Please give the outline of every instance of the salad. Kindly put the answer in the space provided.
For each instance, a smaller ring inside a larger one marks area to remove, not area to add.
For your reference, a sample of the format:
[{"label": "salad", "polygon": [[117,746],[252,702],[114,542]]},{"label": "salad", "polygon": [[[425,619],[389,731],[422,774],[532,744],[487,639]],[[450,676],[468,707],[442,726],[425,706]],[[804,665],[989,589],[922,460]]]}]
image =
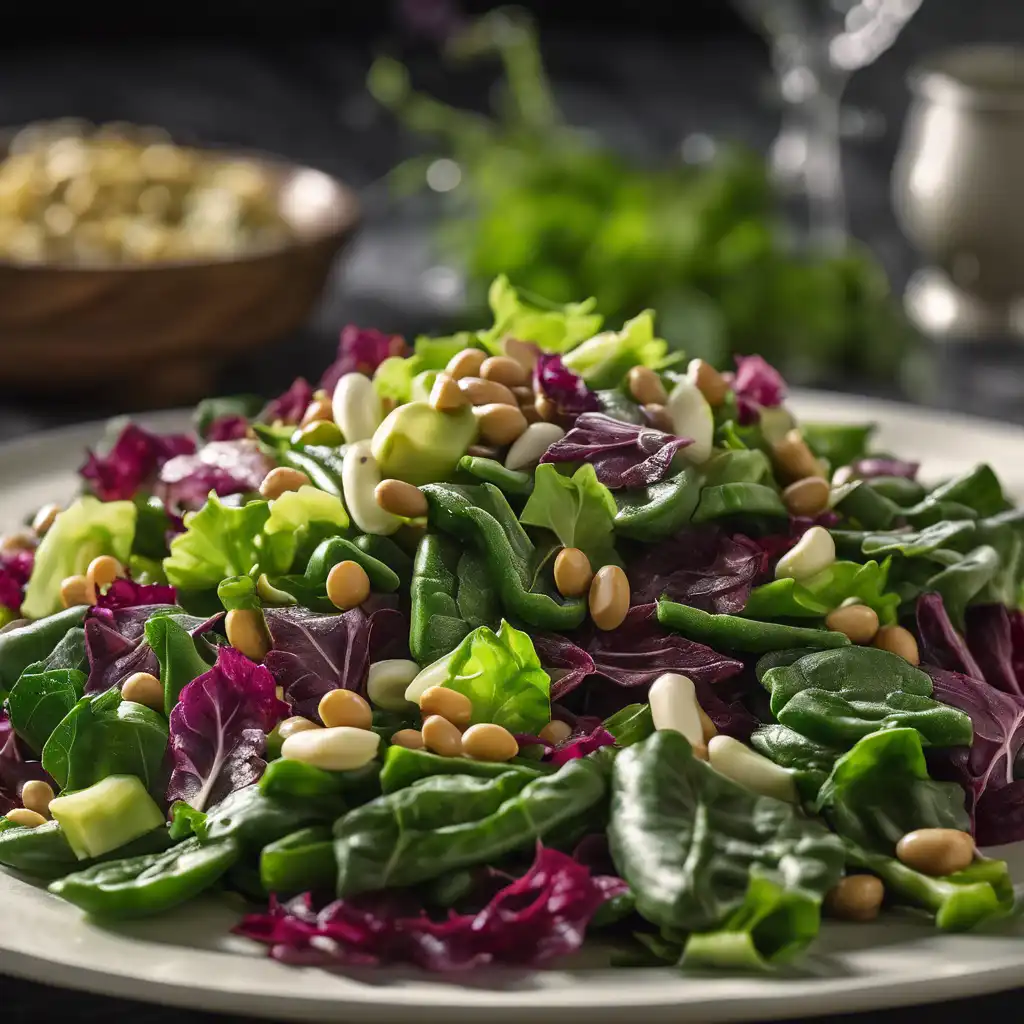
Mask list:
[{"label": "salad", "polygon": [[918,466],[872,448],[870,426],[795,423],[780,376],[760,357],[742,357],[729,374],[669,349],[648,311],[609,331],[588,302],[550,307],[525,298],[500,277],[491,288],[492,326],[444,338],[404,339],[350,326],[317,388],[300,378],[269,404],[247,395],[202,402],[190,434],[162,436],[125,424],[81,466],[81,495],[3,539],[0,557],[0,863],[101,920],[154,915],[214,890],[244,903],[237,929],[286,963],[336,965],[410,964],[446,972],[488,964],[544,965],[597,937],[623,962],[763,970],[793,960],[814,941],[824,916],[866,922],[881,913],[917,913],[945,931],[982,927],[1014,912],[1008,867],[977,849],[1024,839],[1024,618],[1018,608],[1024,571],[1024,522],[987,464],[933,486],[918,481]]}]

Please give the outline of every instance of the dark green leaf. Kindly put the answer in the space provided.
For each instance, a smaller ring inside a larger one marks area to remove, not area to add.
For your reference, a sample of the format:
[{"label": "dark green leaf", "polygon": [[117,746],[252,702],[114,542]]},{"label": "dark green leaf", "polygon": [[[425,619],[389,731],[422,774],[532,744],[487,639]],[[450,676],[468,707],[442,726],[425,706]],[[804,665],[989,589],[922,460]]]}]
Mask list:
[{"label": "dark green leaf", "polygon": [[5,696],[28,666],[46,660],[71,629],[81,626],[88,608],[84,606],[76,606],[21,627],[0,634],[0,695]]},{"label": "dark green leaf", "polygon": [[473,456],[463,456],[459,463],[459,470],[479,481],[493,484],[508,495],[519,497],[528,496],[532,493],[534,486],[533,474],[521,471],[508,469],[496,460]]},{"label": "dark green leaf", "polygon": [[701,523],[732,516],[785,518],[789,515],[778,493],[774,488],[759,484],[747,483],[731,483],[705,487],[701,491],[699,504],[692,517],[692,522]]},{"label": "dark green leaf", "polygon": [[35,672],[30,669],[20,677],[9,695],[7,705],[11,724],[20,737],[37,753],[41,752],[45,743],[56,727],[81,698],[84,692],[86,677],[82,671],[70,669]]},{"label": "dark green leaf", "polygon": [[629,705],[614,714],[603,723],[604,727],[615,739],[618,746],[626,747],[645,740],[655,731],[649,703]]},{"label": "dark green leaf", "polygon": [[145,628],[146,641],[157,657],[160,668],[160,679],[164,689],[164,704],[165,714],[169,715],[175,705],[184,686],[207,671],[213,662],[212,650],[206,640],[201,637],[193,638],[177,617],[169,615],[159,615],[147,621]]},{"label": "dark green leaf", "polygon": [[292,833],[265,846],[260,855],[260,878],[263,888],[268,892],[287,896],[301,892],[330,892],[334,886],[337,873],[331,829],[327,826],[312,826]]},{"label": "dark green leaf", "polygon": [[617,510],[614,521],[615,531],[623,536],[648,542],[664,539],[676,533],[689,522],[700,501],[701,478],[697,469],[690,467],[671,477],[646,487],[619,491],[614,494]]},{"label": "dark green leaf", "polygon": [[820,744],[783,725],[773,723],[761,726],[752,733],[750,741],[752,747],[780,766],[792,771],[802,798],[809,801],[814,799],[831,771],[834,763],[842,754],[842,750]]},{"label": "dark green leaf", "polygon": [[868,443],[876,428],[874,424],[801,423],[801,431],[806,442],[816,456],[826,459],[833,469],[847,465],[866,456]]},{"label": "dark green leaf", "polygon": [[414,750],[392,745],[387,751],[380,775],[381,788],[386,795],[405,788],[423,779],[444,775],[464,775],[479,778],[495,778],[509,772],[520,774],[528,779],[551,773],[554,769],[545,764],[518,759],[501,763],[444,757],[422,750]]}]

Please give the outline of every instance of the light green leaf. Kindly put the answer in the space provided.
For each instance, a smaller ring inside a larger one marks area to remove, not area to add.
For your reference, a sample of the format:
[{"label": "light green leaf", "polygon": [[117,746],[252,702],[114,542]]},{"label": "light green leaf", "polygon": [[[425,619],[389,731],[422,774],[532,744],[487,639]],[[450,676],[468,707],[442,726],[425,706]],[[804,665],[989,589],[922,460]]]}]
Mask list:
[{"label": "light green leaf", "polygon": [[627,322],[619,332],[605,332],[584,342],[564,357],[565,364],[574,372],[581,375],[591,389],[616,388],[632,367],[640,365],[656,368],[663,364],[668,350],[667,342],[654,336],[654,311],[646,310]]}]

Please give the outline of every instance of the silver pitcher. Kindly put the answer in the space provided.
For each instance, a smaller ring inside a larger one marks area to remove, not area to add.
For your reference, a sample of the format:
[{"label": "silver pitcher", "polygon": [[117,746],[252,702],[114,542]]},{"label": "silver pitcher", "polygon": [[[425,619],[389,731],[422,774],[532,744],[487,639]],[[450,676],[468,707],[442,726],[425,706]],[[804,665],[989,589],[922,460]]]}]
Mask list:
[{"label": "silver pitcher", "polygon": [[902,228],[930,266],[912,278],[905,299],[909,316],[931,337],[986,338],[1011,335],[1024,338],[1024,48],[981,45],[955,49],[931,58],[912,72],[910,79],[913,96],[893,174],[893,201]]}]

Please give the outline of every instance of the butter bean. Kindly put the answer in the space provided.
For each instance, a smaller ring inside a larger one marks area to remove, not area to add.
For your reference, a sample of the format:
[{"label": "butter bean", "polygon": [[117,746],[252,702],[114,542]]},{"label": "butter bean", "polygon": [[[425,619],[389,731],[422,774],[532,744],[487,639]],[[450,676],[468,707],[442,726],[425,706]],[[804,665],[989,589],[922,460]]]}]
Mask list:
[{"label": "butter bean", "polygon": [[651,685],[648,696],[653,723],[656,730],[672,730],[681,733],[694,748],[704,745],[703,729],[693,681],[687,676],[676,673],[663,673]]},{"label": "butter bean", "polygon": [[374,759],[378,751],[380,740],[378,734],[370,730],[342,726],[338,727],[300,731],[291,735],[282,743],[281,756],[287,759],[296,760],[329,771],[347,771],[362,767]]},{"label": "butter bean", "polygon": [[591,586],[594,575],[587,555],[578,548],[563,548],[556,557],[553,570],[555,585],[561,595],[567,597],[577,597],[587,593]]},{"label": "butter bean", "polygon": [[[535,465],[551,445],[564,437],[565,432],[556,423],[536,422],[527,426],[525,430],[511,445],[505,459],[505,467],[511,470],[520,470]],[[527,410],[521,410],[525,416]]]},{"label": "butter bean", "polygon": [[491,405],[510,405],[518,408],[518,402],[510,389],[506,386],[495,381],[488,381],[478,377],[465,377],[458,380],[458,387],[474,406]]},{"label": "butter bean", "polygon": [[372,663],[369,667],[367,682],[367,694],[372,704],[385,710],[398,711],[410,710],[410,702],[406,697],[406,690],[419,674],[420,670],[416,662],[404,659],[387,659]]},{"label": "butter bean", "polygon": [[343,374],[335,387],[330,416],[339,427],[346,443],[369,440],[383,420],[381,400],[370,378],[358,372]]},{"label": "butter bean", "polygon": [[599,629],[607,631],[617,628],[624,620],[629,609],[630,591],[628,580],[623,570],[617,566],[607,565],[599,570],[594,577],[589,589],[589,607],[591,618]]},{"label": "butter bean", "polygon": [[259,492],[262,497],[268,500],[275,500],[285,493],[297,491],[303,486],[309,485],[311,481],[308,475],[300,470],[285,466],[279,466],[269,471],[260,484]]},{"label": "butter bean", "polygon": [[538,732],[538,738],[542,740],[550,746],[557,747],[566,741],[572,733],[572,727],[566,722],[559,720],[552,720]]},{"label": "butter bean", "polygon": [[391,514],[405,518],[419,518],[427,515],[429,508],[426,497],[419,488],[407,482],[395,479],[390,479],[379,482],[374,491],[375,500],[380,507]]},{"label": "butter bean", "polygon": [[25,809],[34,812],[44,818],[49,818],[49,806],[55,795],[53,789],[47,782],[40,780],[29,780],[23,784],[21,795],[22,803]]},{"label": "butter bean", "polygon": [[420,697],[419,704],[421,712],[425,718],[438,715],[446,719],[461,730],[469,726],[473,712],[472,702],[463,694],[447,687],[435,685],[427,688]]},{"label": "butter bean", "polygon": [[277,733],[282,742],[289,737],[298,733],[308,731],[321,729],[320,725],[302,716],[295,716],[282,720],[277,727]]},{"label": "butter bean", "polygon": [[884,626],[879,629],[873,640],[874,647],[891,652],[903,658],[912,665],[916,666],[920,664],[920,658],[918,644],[912,633],[901,626]]},{"label": "butter bean", "polygon": [[708,758],[713,769],[752,792],[791,803],[798,802],[796,786],[790,773],[759,753],[732,737],[720,734],[712,737],[707,744]]},{"label": "butter bean", "polygon": [[422,734],[420,730],[409,728],[396,731],[391,738],[391,744],[409,749],[416,750],[424,748],[424,742]]},{"label": "butter bean", "polygon": [[880,628],[877,613],[867,605],[855,604],[836,609],[826,616],[825,623],[829,630],[845,634],[852,643],[861,645],[871,643]]},{"label": "butter bean", "polygon": [[929,876],[941,877],[963,870],[973,862],[976,850],[973,838],[966,832],[948,828],[923,828],[908,833],[901,838],[896,846],[896,856],[906,866]]},{"label": "butter bean", "polygon": [[372,587],[367,573],[359,563],[351,560],[345,560],[333,566],[327,575],[326,586],[327,597],[336,608],[347,610],[360,606],[369,596]]},{"label": "butter bean", "polygon": [[403,525],[402,519],[382,509],[375,499],[376,487],[381,481],[381,473],[376,459],[373,455],[370,442],[364,440],[349,444],[345,451],[342,464],[342,480],[345,504],[356,526],[364,533],[384,536],[392,534]]},{"label": "butter bean", "polygon": [[476,760],[494,762],[505,762],[517,755],[519,750],[518,744],[511,732],[499,725],[491,723],[482,723],[470,727],[462,736],[462,747],[465,754]]},{"label": "butter bean", "polygon": [[482,366],[487,357],[485,352],[474,348],[469,348],[457,353],[449,362],[446,367],[446,372],[452,377],[457,380],[468,377],[478,377]]},{"label": "butter bean", "polygon": [[843,878],[825,895],[824,908],[827,913],[838,919],[859,922],[873,921],[878,916],[884,896],[884,886],[881,880],[872,875],[862,874],[853,874]]},{"label": "butter bean", "polygon": [[667,393],[657,373],[647,367],[638,365],[633,367],[627,375],[627,386],[632,397],[641,405],[655,404],[664,405],[667,400]]},{"label": "butter bean", "polygon": [[665,406],[673,424],[672,434],[689,439],[693,442],[681,451],[681,456],[691,464],[700,465],[709,459],[712,453],[715,426],[713,411],[702,393],[695,385],[684,379],[675,384]]},{"label": "butter bean", "polygon": [[233,609],[225,616],[225,631],[229,644],[245,656],[256,662],[261,662],[270,649],[270,640],[262,613],[249,609]]},{"label": "butter bean", "polygon": [[351,690],[340,688],[328,692],[319,700],[318,713],[324,725],[329,728],[346,726],[358,729],[369,729],[372,725],[372,711],[368,702],[357,693]]},{"label": "butter bean", "polygon": [[810,578],[833,564],[836,560],[835,544],[828,530],[820,526],[814,526],[807,530],[794,547],[779,560],[775,572],[775,579],[792,578],[798,581]]},{"label": "butter bean", "polygon": [[772,444],[772,459],[779,474],[788,481],[794,481],[809,477],[822,476],[822,467],[804,440],[799,430],[794,428],[789,430],[782,439]]},{"label": "butter bean", "polygon": [[123,683],[121,687],[121,696],[125,700],[141,704],[163,713],[165,700],[164,688],[159,678],[148,672],[136,672],[129,676]]},{"label": "butter bean", "polygon": [[449,373],[440,373],[436,378],[429,397],[430,405],[436,410],[442,412],[453,412],[470,404],[470,400],[464,391],[460,389],[455,379]]},{"label": "butter bean", "polygon": [[828,483],[823,477],[811,476],[794,482],[783,490],[782,498],[787,510],[794,516],[813,517],[824,511],[828,504],[831,491]]},{"label": "butter bean", "polygon": [[500,446],[510,445],[526,431],[528,425],[523,414],[515,404],[510,405],[494,403],[477,406],[475,410],[478,429],[481,437],[485,442]]},{"label": "butter bean", "polygon": [[425,747],[432,752],[445,757],[453,757],[460,756],[462,752],[462,735],[459,729],[445,718],[439,715],[431,715],[424,721],[421,732]]},{"label": "butter bean", "polygon": [[32,828],[36,828],[46,823],[47,819],[42,815],[32,810],[25,808],[15,808],[7,812],[5,816],[6,820],[19,827]]},{"label": "butter bean", "polygon": [[701,392],[711,407],[716,408],[722,405],[730,390],[728,383],[721,373],[710,364],[700,358],[695,358],[688,363],[687,377]]},{"label": "butter bean", "polygon": [[494,356],[485,360],[481,366],[479,376],[486,380],[495,381],[510,388],[525,385],[529,378],[529,373],[516,359],[507,356]]}]

